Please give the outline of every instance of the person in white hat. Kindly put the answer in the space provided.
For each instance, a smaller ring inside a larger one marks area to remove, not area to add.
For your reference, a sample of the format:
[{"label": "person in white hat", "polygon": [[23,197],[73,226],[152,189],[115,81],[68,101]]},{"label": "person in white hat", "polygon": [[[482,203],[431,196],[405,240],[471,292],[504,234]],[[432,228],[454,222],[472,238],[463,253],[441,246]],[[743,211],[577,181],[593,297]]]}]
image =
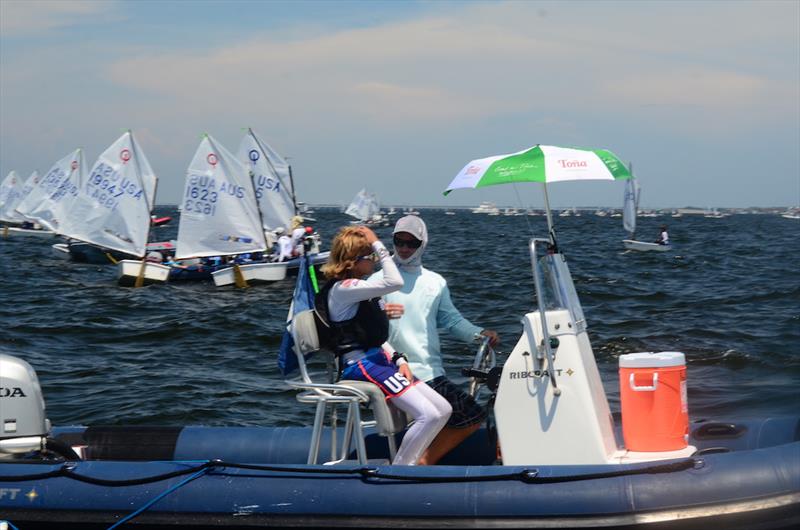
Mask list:
[{"label": "person in white hat", "polygon": [[273,232],[279,236],[277,242],[277,257],[276,261],[280,262],[292,259],[294,256],[294,247],[292,237],[284,233],[283,227],[279,227]]},{"label": "person in white hat", "polygon": [[[482,335],[489,337],[492,347],[500,341],[496,331],[475,326],[460,313],[453,304],[446,280],[439,274],[422,267],[422,257],[428,242],[427,226],[418,216],[409,215],[398,219],[393,231],[394,254],[393,258],[404,280],[404,288],[384,296],[387,315],[390,319],[389,343],[393,349],[406,355],[413,375],[435,390],[451,404],[453,411],[448,423],[439,433],[420,460],[419,465],[430,465],[434,464],[478,429],[486,416],[486,411],[470,396],[450,381],[445,375],[438,328],[444,328],[452,335],[466,342],[471,342]],[[372,277],[383,275],[381,270]]]}]

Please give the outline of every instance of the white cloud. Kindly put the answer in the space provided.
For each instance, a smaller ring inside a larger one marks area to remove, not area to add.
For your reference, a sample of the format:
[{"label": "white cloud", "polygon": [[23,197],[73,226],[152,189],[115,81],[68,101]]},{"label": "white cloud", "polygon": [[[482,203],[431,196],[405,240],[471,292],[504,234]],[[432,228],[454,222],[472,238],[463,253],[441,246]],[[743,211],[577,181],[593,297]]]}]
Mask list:
[{"label": "white cloud", "polygon": [[[603,2],[432,3],[440,9],[414,19],[368,27],[324,32],[319,25],[281,25],[279,32],[248,29],[239,41],[209,38],[224,26],[184,28],[180,38],[141,38],[141,23],[134,19],[112,40],[90,40],[78,34],[62,39],[62,45],[4,50],[0,97],[4,118],[0,126],[5,141],[41,145],[61,128],[65,136],[102,145],[119,127],[134,127],[153,162],[180,176],[197,143],[197,133],[206,130],[232,146],[241,126],[252,126],[297,158],[298,173],[322,180],[332,174],[363,184],[367,167],[380,167],[386,181],[408,178],[402,169],[383,165],[398,148],[415,155],[431,174],[447,174],[466,159],[522,148],[534,142],[603,146],[644,151],[643,141],[702,145],[704,153],[720,152],[738,141],[778,134],[777,144],[798,137],[798,4],[793,2],[625,2],[618,4]],[[796,158],[785,157],[788,169],[796,171]],[[110,9],[85,18],[113,16]],[[80,16],[73,9],[63,20]],[[177,22],[164,19],[163,29]]]},{"label": "white cloud", "polygon": [[[651,17],[645,9],[623,11],[627,19],[602,20],[602,9],[583,14],[572,4],[509,3],[454,9],[445,15],[282,42],[263,36],[200,54],[189,49],[153,56],[146,54],[120,60],[109,68],[110,78],[123,85],[167,97],[188,107],[207,106],[212,102],[235,102],[236,106],[257,111],[269,108],[273,116],[284,118],[306,115],[340,117],[382,122],[402,127],[452,120],[487,119],[506,112],[575,111],[654,104],[674,106],[678,122],[684,105],[702,105],[718,112],[721,121],[737,120],[736,109],[753,107],[769,100],[774,108],[789,103],[792,86],[769,70],[769,53],[757,67],[731,59],[705,64],[728,46],[750,50],[766,33],[752,30],[751,9],[709,11],[704,3],[688,18],[678,10],[657,10]],[[725,24],[739,23],[746,31],[732,30],[716,42],[709,43],[709,28],[718,22],[722,12]],[[685,31],[676,38],[676,25]],[[594,4],[579,4],[584,10]]]},{"label": "white cloud", "polygon": [[119,3],[114,0],[1,0],[0,5],[0,32],[9,37],[40,34],[56,28],[68,26],[102,15],[114,13]]}]

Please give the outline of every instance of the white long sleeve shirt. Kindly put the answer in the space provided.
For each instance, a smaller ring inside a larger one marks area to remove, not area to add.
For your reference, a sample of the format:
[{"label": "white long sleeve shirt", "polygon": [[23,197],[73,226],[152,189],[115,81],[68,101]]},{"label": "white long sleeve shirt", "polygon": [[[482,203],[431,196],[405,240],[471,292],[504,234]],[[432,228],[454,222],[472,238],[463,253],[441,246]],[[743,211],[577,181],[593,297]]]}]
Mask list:
[{"label": "white long sleeve shirt", "polygon": [[368,279],[347,279],[339,281],[332,287],[328,296],[328,307],[330,319],[334,322],[341,322],[353,318],[356,314],[361,301],[383,296],[399,289],[403,286],[403,280],[397,267],[386,248],[379,240],[371,245],[380,258],[381,265],[386,273],[377,279],[374,275]]}]

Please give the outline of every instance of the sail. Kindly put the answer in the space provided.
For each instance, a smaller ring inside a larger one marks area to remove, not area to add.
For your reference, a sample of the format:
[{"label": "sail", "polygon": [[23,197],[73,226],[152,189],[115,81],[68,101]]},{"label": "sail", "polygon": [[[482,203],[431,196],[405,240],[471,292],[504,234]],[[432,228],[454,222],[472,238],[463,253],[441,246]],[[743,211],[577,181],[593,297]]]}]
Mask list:
[{"label": "sail", "polygon": [[377,201],[377,197],[372,193],[363,188],[356,195],[345,211],[345,213],[359,220],[364,221],[369,219],[374,215],[379,213],[379,207]]},{"label": "sail", "polygon": [[19,216],[15,215],[14,208],[20,197],[24,186],[23,182],[13,169],[0,184],[0,221],[17,222],[21,220]]},{"label": "sail", "polygon": [[34,170],[17,193],[10,194],[3,208],[3,215],[7,220],[11,220],[19,222],[23,222],[27,220],[22,214],[17,211],[19,205],[31,192],[37,185],[40,179],[38,171]]},{"label": "sail", "polygon": [[291,217],[295,215],[295,207],[288,163],[276,153],[250,129],[240,144],[238,152],[238,159],[248,168],[251,173],[255,194],[259,207],[264,230],[271,231],[279,227],[289,230]]},{"label": "sail", "polygon": [[380,209],[378,197],[375,193],[370,193],[370,199],[369,218],[380,215]]},{"label": "sail", "polygon": [[636,225],[636,219],[639,201],[640,189],[638,181],[633,177],[626,181],[624,198],[623,215],[623,225],[626,231],[632,234],[635,233]]},{"label": "sail", "polygon": [[251,178],[247,168],[233,155],[210,136],[205,136],[201,142],[188,168],[183,197],[176,252],[176,259],[246,253],[266,250],[266,243]]},{"label": "sail", "polygon": [[16,210],[26,218],[39,223],[46,228],[59,233],[60,219],[63,219],[76,196],[80,187],[85,183],[86,166],[82,150],[78,149],[67,155],[53,165],[45,175],[24,199],[17,205]]},{"label": "sail", "polygon": [[76,195],[58,230],[63,235],[96,245],[143,257],[145,253],[150,223],[151,204],[146,191],[148,172],[152,173],[148,161],[129,130],[99,156],[83,185],[79,187]]}]

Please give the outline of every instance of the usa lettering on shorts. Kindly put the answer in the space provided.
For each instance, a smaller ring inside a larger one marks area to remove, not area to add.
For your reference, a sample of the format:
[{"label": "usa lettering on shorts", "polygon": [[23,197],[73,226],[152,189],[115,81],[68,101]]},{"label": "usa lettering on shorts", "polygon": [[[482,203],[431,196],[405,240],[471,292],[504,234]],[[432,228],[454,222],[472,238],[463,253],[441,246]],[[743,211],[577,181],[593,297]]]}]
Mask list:
[{"label": "usa lettering on shorts", "polygon": [[396,373],[383,381],[383,384],[390,390],[394,393],[398,393],[406,387],[410,386],[410,382],[400,373]]}]

